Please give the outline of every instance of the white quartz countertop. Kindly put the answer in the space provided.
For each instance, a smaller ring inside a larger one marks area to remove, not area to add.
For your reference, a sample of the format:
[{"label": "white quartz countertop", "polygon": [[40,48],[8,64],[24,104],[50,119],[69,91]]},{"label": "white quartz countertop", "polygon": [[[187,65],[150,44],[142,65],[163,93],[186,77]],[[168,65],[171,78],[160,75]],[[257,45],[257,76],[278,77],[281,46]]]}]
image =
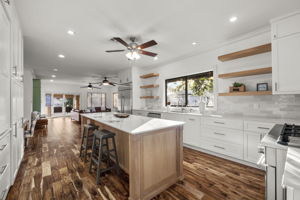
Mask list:
[{"label": "white quartz countertop", "polygon": [[270,123],[282,124],[286,123],[295,124],[300,124],[300,119],[281,118],[272,116],[250,116],[242,114],[230,113],[207,112],[206,113],[192,112],[188,112],[168,111],[164,110],[146,109],[133,109],[139,111],[152,112],[165,113],[169,113],[181,115],[192,115],[206,117],[222,118],[227,119],[237,119],[247,121],[254,121]]},{"label": "white quartz countertop", "polygon": [[131,115],[127,118],[118,118],[114,116],[114,113],[108,113],[98,113],[82,114],[80,115],[99,122],[128,133],[133,134],[138,134],[162,129],[184,125],[184,122],[153,118],[134,115]]},{"label": "white quartz countertop", "polygon": [[300,148],[290,147],[289,147],[287,152],[287,156],[285,166],[283,178],[283,183],[282,181],[283,186],[288,186],[294,189],[299,190],[300,190]]}]

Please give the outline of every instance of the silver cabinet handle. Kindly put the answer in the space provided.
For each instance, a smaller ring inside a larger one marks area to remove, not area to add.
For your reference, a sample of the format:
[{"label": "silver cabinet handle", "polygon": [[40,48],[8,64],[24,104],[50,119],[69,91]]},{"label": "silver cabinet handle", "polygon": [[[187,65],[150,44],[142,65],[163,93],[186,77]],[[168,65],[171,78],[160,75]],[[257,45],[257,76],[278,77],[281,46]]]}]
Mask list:
[{"label": "silver cabinet handle", "polygon": [[17,76],[17,66],[13,66],[13,71],[14,69],[13,75],[16,76]]},{"label": "silver cabinet handle", "polygon": [[214,121],[215,124],[224,124],[226,123],[222,122]]},{"label": "silver cabinet handle", "polygon": [[269,130],[269,128],[263,127],[257,127],[258,129]]},{"label": "silver cabinet handle", "polygon": [[221,146],[214,145],[215,148],[218,148],[224,150],[226,149],[223,147],[219,147]]},{"label": "silver cabinet handle", "polygon": [[5,171],[7,167],[7,164],[3,166],[0,168],[0,175],[2,175]]},{"label": "silver cabinet handle", "polygon": [[0,200],[4,200],[4,197],[7,191],[7,189],[6,189],[2,191],[1,195]]},{"label": "silver cabinet handle", "polygon": [[8,144],[4,144],[6,145],[2,145],[0,148],[0,151],[2,151],[6,148]]},{"label": "silver cabinet handle", "polygon": [[225,134],[216,132],[214,132],[214,134],[219,135],[225,136]]},{"label": "silver cabinet handle", "polygon": [[279,90],[278,89],[278,85],[276,81],[275,83],[275,91]]},{"label": "silver cabinet handle", "polygon": [[190,118],[187,120],[194,121],[196,121],[194,120],[196,119]]}]

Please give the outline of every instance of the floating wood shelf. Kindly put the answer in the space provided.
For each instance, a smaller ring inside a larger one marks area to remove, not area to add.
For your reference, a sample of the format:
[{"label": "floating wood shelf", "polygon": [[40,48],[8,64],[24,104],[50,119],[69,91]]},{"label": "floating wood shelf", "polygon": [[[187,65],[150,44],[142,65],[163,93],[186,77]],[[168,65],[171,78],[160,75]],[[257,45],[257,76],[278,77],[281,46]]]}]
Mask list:
[{"label": "floating wood shelf", "polygon": [[152,88],[157,88],[160,86],[157,84],[152,84],[150,85],[144,85],[139,87],[145,89]]},{"label": "floating wood shelf", "polygon": [[158,99],[160,97],[158,96],[142,96],[139,98],[144,99]]},{"label": "floating wood shelf", "polygon": [[142,75],[139,77],[145,79],[153,77],[157,77],[160,75],[157,73],[151,73],[149,74]]},{"label": "floating wood shelf", "polygon": [[263,45],[247,49],[236,52],[231,53],[229,54],[223,55],[218,57],[219,60],[225,62],[223,61],[227,61],[240,58],[246,57],[258,54],[269,52],[271,51],[271,43],[270,43]]},{"label": "floating wood shelf", "polygon": [[240,92],[224,93],[219,93],[219,96],[251,96],[266,95],[272,95],[272,91],[248,91],[246,92]]},{"label": "floating wood shelf", "polygon": [[252,70],[248,70],[236,72],[229,73],[223,74],[219,74],[218,78],[229,78],[240,77],[256,75],[267,74],[272,73],[272,67],[267,67],[265,68],[256,69]]}]

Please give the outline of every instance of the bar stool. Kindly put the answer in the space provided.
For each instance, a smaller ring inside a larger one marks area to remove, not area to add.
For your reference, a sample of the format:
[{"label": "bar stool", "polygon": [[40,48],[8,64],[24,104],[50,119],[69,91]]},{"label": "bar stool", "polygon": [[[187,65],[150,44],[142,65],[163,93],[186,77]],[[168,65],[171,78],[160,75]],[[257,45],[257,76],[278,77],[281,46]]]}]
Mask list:
[{"label": "bar stool", "polygon": [[[114,169],[116,170],[119,175],[120,171],[120,168],[119,163],[116,146],[115,139],[115,134],[106,130],[102,130],[100,131],[95,131],[94,134],[93,142],[92,147],[91,159],[89,171],[91,174],[92,168],[92,166],[95,165],[97,169],[96,182],[98,185],[100,182],[100,178],[101,174]],[[101,169],[101,162],[105,160],[107,164],[106,168]],[[111,150],[110,147],[109,139],[111,140],[112,148]],[[111,159],[109,158],[113,158],[114,160],[113,164],[111,164]]]},{"label": "bar stool", "polygon": [[84,156],[84,161],[87,162],[87,160],[88,150],[92,149],[93,138],[93,134],[95,130],[98,130],[98,126],[97,126],[90,124],[86,124],[88,125],[84,125],[84,129],[83,133],[81,146],[80,153],[80,157]]}]

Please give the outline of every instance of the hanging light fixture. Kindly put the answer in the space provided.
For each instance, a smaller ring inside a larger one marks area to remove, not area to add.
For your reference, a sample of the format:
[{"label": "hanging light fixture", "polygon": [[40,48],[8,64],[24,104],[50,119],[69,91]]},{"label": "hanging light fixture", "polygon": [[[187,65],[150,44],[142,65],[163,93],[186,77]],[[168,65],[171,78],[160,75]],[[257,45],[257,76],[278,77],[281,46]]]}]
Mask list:
[{"label": "hanging light fixture", "polygon": [[130,60],[137,60],[141,58],[139,57],[141,57],[137,51],[133,50],[134,51],[129,51],[126,55],[126,57]]}]

